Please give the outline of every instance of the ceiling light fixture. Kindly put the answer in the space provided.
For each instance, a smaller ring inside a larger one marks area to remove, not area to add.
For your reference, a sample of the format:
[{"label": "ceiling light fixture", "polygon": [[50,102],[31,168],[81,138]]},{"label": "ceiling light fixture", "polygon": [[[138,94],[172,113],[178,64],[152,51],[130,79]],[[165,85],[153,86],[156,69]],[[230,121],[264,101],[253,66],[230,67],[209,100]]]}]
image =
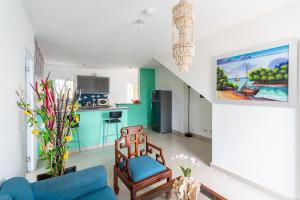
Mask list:
[{"label": "ceiling light fixture", "polygon": [[192,63],[192,60],[195,54],[194,28],[194,10],[193,5],[186,0],[180,0],[178,4],[173,7],[172,13],[173,17],[172,21],[173,25],[172,41],[173,45],[172,48],[173,52],[173,56],[177,65],[179,66],[179,72],[187,72],[189,67]]},{"label": "ceiling light fixture", "polygon": [[149,17],[153,15],[155,12],[156,11],[152,8],[148,8],[143,10],[143,14]]},{"label": "ceiling light fixture", "polygon": [[136,22],[140,27],[140,29],[143,29],[143,27],[145,23],[146,22],[142,19],[137,19]]}]

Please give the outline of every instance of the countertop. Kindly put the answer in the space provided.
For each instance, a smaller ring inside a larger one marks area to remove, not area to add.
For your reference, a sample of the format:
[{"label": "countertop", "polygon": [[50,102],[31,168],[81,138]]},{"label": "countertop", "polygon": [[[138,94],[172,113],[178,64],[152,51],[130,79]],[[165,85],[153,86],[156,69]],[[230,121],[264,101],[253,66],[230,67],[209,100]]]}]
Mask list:
[{"label": "countertop", "polygon": [[114,107],[92,107],[87,109],[87,108],[82,109],[80,108],[79,107],[78,112],[86,112],[99,111],[103,111],[118,110],[124,110],[129,108],[125,107],[118,107],[112,106]]}]

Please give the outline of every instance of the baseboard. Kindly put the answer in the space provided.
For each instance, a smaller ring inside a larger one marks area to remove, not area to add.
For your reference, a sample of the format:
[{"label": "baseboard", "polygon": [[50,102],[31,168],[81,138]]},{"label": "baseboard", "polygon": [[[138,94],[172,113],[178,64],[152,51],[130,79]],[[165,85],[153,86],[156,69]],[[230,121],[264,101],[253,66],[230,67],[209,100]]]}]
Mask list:
[{"label": "baseboard", "polygon": [[[96,145],[87,147],[81,147],[81,151],[80,152],[87,151],[95,150],[98,149],[102,148],[102,144],[98,144],[100,145]],[[73,149],[69,151],[71,153],[69,154],[79,153],[79,150],[80,149]],[[108,143],[104,145],[104,147],[111,146],[115,144],[113,143]]]},{"label": "baseboard", "polygon": [[[205,141],[212,142],[212,138],[207,137],[194,133],[190,132],[193,136],[194,137],[201,140]],[[184,136],[186,133],[184,133],[174,130],[172,130],[172,134],[173,133]]]},{"label": "baseboard", "polygon": [[252,187],[269,195],[278,199],[285,200],[297,200],[296,198],[288,197],[274,191],[265,187],[250,180],[234,173],[230,172],[230,171],[216,165],[212,163],[210,164],[211,168],[212,168],[219,171],[244,183],[251,186]]}]

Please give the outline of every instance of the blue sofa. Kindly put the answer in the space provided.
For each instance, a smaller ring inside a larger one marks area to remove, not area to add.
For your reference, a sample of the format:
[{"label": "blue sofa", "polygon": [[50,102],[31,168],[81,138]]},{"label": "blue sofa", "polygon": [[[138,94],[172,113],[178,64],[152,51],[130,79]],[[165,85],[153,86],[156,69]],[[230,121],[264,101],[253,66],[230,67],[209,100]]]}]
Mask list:
[{"label": "blue sofa", "polygon": [[114,193],[111,188],[107,184],[107,175],[105,167],[101,166],[95,167],[68,174],[60,177],[56,177],[38,182],[30,183],[24,178],[20,177],[13,178],[8,180],[3,183],[0,189],[0,200],[115,200],[117,199]]}]

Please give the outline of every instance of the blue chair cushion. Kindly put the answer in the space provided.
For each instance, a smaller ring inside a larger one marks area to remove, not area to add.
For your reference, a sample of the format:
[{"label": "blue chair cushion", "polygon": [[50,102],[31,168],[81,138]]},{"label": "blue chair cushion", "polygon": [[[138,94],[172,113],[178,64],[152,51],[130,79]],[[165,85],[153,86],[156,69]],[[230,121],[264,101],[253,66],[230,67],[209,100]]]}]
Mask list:
[{"label": "blue chair cushion", "polygon": [[98,190],[96,190],[88,194],[77,199],[78,200],[117,200],[117,199],[114,193],[110,187],[106,186],[107,187],[104,187]]},{"label": "blue chair cushion", "polygon": [[135,182],[137,182],[154,175],[166,170],[168,168],[162,164],[149,156],[137,156],[139,157],[134,157],[130,159],[129,160],[129,168],[131,175],[132,180]]}]

